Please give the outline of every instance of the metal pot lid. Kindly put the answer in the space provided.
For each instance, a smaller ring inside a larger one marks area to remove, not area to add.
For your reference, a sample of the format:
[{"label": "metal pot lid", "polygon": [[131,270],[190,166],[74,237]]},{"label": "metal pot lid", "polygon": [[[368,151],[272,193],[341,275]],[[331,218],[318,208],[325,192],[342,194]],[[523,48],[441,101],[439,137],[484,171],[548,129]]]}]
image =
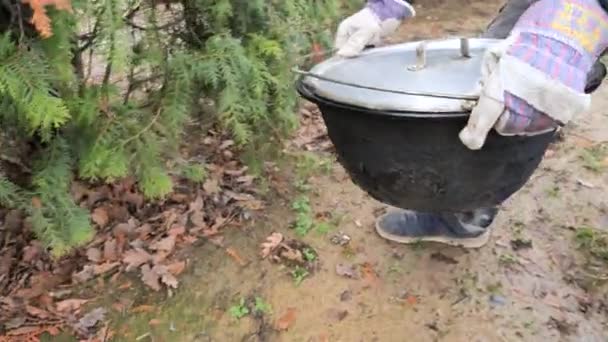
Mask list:
[{"label": "metal pot lid", "polygon": [[477,98],[476,92],[481,74],[481,62],[485,50],[500,41],[498,39],[459,39],[437,40],[399,44],[365,51],[359,57],[346,59],[335,56],[315,66],[308,72],[297,71],[303,75],[302,82],[317,96],[339,103],[379,111],[427,113],[460,113],[469,111]]}]

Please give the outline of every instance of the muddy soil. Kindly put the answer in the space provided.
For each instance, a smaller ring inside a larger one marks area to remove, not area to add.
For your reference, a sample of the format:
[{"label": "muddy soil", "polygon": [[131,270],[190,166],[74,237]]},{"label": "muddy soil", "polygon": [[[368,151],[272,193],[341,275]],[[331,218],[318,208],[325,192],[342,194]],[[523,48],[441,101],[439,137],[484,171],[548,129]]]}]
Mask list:
[{"label": "muddy soil", "polygon": [[[603,305],[605,291],[597,281],[599,277],[584,272],[584,258],[574,240],[575,231],[582,226],[608,230],[607,196],[608,177],[603,164],[582,155],[585,147],[608,140],[608,85],[597,91],[592,112],[579,119],[565,131],[565,139],[553,146],[540,167],[526,186],[505,203],[494,225],[490,244],[478,250],[465,250],[433,244],[401,245],[389,243],[378,237],[373,230],[374,219],[385,207],[354,186],[341,167],[334,162],[330,173],[319,170],[307,180],[311,190],[279,191],[268,211],[251,226],[230,228],[223,243],[237,252],[244,262],[244,266],[227,255],[224,249],[208,243],[193,251],[187,276],[182,279],[179,290],[168,299],[157,300],[136,290],[108,292],[108,305],[132,298],[131,305],[142,309],[113,315],[113,325],[117,341],[461,341],[608,341],[607,314]],[[499,1],[454,1],[434,8],[419,8],[420,18],[404,27],[394,41],[462,33],[473,34],[480,32],[499,6]],[[309,244],[316,253],[317,268],[305,276],[292,273],[292,268],[260,258],[260,245],[273,231]],[[302,238],[289,228],[296,217],[291,203],[301,196],[309,197],[316,221],[328,216],[337,218],[328,232],[315,228]],[[247,304],[257,297],[260,305]]]}]

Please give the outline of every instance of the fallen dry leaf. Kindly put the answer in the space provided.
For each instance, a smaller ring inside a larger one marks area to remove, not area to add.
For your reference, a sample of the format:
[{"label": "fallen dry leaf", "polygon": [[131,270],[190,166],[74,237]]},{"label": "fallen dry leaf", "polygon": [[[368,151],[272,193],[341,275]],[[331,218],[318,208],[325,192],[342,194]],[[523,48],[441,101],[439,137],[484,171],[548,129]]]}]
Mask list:
[{"label": "fallen dry leaf", "polygon": [[229,175],[227,176],[237,177],[242,176],[248,169],[248,167],[246,166],[240,169],[236,170],[224,170],[224,174]]},{"label": "fallen dry leaf", "polygon": [[40,309],[36,307],[30,305],[26,305],[26,309],[27,313],[33,316],[43,319],[49,318],[50,317],[50,313],[48,311]]},{"label": "fallen dry leaf", "polygon": [[300,263],[305,263],[302,253],[299,250],[284,246],[287,247],[280,255],[283,258]]},{"label": "fallen dry leaf", "polygon": [[340,276],[349,278],[354,279],[358,279],[359,275],[354,265],[346,265],[340,263],[336,265],[336,273]]},{"label": "fallen dry leaf", "polygon": [[89,300],[79,299],[68,299],[56,303],[56,307],[57,311],[62,312],[71,312],[79,310],[80,307],[85,304]]},{"label": "fallen dry leaf", "polygon": [[165,261],[169,253],[165,251],[158,251],[153,255],[152,260],[153,265],[159,264]]},{"label": "fallen dry leaf", "polygon": [[188,200],[189,196],[186,194],[179,193],[175,193],[170,195],[170,199],[175,202],[180,203],[184,203]]},{"label": "fallen dry leaf", "polygon": [[47,38],[52,35],[51,20],[47,15],[44,2],[40,0],[26,0],[22,1],[29,4],[32,10],[31,22],[39,33],[43,38]]},{"label": "fallen dry leaf", "polygon": [[175,247],[176,240],[175,236],[169,236],[167,237],[162,239],[158,241],[157,241],[150,245],[150,249],[158,251],[164,251],[168,253],[171,253]]},{"label": "fallen dry leaf", "polygon": [[335,322],[339,322],[343,320],[347,317],[348,313],[348,311],[347,310],[329,309],[327,313],[329,320]]},{"label": "fallen dry leaf", "polygon": [[118,287],[118,290],[126,290],[131,288],[132,287],[132,283],[129,281],[128,281],[124,283]]},{"label": "fallen dry leaf", "polygon": [[205,229],[203,231],[203,236],[206,237],[211,237],[220,233],[218,229],[215,227],[211,227],[213,228]]},{"label": "fallen dry leaf", "polygon": [[237,252],[237,251],[232,248],[228,247],[227,249],[226,247],[226,253],[232,258],[241,266],[246,266],[247,263],[245,261]]},{"label": "fallen dry leaf", "polygon": [[228,140],[223,141],[221,145],[219,147],[220,150],[223,150],[229,147],[234,145],[236,143],[232,140],[228,139]]},{"label": "fallen dry leaf", "polygon": [[117,224],[113,229],[113,233],[114,235],[117,239],[122,238],[124,239],[128,236],[132,236],[135,229],[136,228],[135,223],[133,220],[128,220],[131,222]]},{"label": "fallen dry leaf", "polygon": [[250,201],[255,199],[252,195],[245,193],[237,193],[232,191],[227,190],[223,192],[225,193],[224,194],[233,199],[237,201],[242,202]]},{"label": "fallen dry leaf", "polygon": [[156,326],[161,324],[163,322],[159,319],[152,319],[148,322],[150,326]]},{"label": "fallen dry leaf", "polygon": [[123,195],[123,200],[124,202],[132,205],[137,208],[141,208],[143,206],[144,202],[144,196],[138,193],[126,192]]},{"label": "fallen dry leaf", "polygon": [[262,201],[258,200],[248,200],[250,201],[246,201],[241,204],[243,208],[248,209],[254,211],[258,211],[264,208],[264,204]]},{"label": "fallen dry leaf", "polygon": [[39,258],[39,257],[44,250],[44,248],[37,242],[35,241],[31,243],[31,244],[24,248],[23,253],[22,260],[27,263],[30,263]]},{"label": "fallen dry leaf", "polygon": [[114,331],[110,329],[110,325],[109,323],[105,323],[104,327],[98,330],[95,340],[90,342],[100,342],[113,341],[113,336],[114,338],[115,332]]},{"label": "fallen dry leaf", "polygon": [[168,232],[168,235],[177,237],[182,235],[185,234],[186,231],[185,227],[181,226],[174,225]]},{"label": "fallen dry leaf", "polygon": [[177,288],[178,286],[178,281],[168,270],[166,266],[162,265],[156,265],[152,268],[152,272],[153,272],[160,276],[161,282],[168,286],[173,288]]},{"label": "fallen dry leaf", "polygon": [[[36,332],[41,332],[40,328],[36,326],[24,326],[26,327],[21,327],[8,331],[7,334],[9,336],[14,336],[31,335],[35,335]],[[6,340],[9,341],[11,340]]]},{"label": "fallen dry leaf", "polygon": [[51,327],[46,328],[46,331],[52,336],[56,336],[60,334],[61,330],[60,331],[59,327],[53,326],[49,326]]},{"label": "fallen dry leaf", "polygon": [[204,202],[202,196],[200,195],[198,195],[194,201],[189,204],[189,210],[190,212],[194,212],[201,211],[202,210],[204,206]]},{"label": "fallen dry leaf", "polygon": [[94,262],[100,262],[102,258],[102,254],[101,251],[97,248],[89,248],[88,250],[87,248],[86,254],[89,261]]},{"label": "fallen dry leaf", "polygon": [[88,281],[92,279],[95,275],[95,266],[93,265],[85,265],[81,271],[73,274],[72,277],[73,281],[77,283],[83,283]]},{"label": "fallen dry leaf", "polygon": [[296,309],[294,308],[288,308],[286,312],[276,321],[275,325],[275,329],[279,331],[283,331],[289,329],[294,323],[296,319]]},{"label": "fallen dry leaf", "polygon": [[124,304],[119,302],[116,302],[111,305],[112,309],[113,309],[118,312],[124,312],[125,310],[125,306]]},{"label": "fallen dry leaf", "polygon": [[75,202],[78,203],[86,196],[87,196],[89,191],[88,187],[83,184],[83,183],[76,181],[72,181],[72,182],[70,186],[70,192]]},{"label": "fallen dry leaf", "polygon": [[172,274],[176,276],[180,274],[184,271],[186,266],[186,262],[184,261],[180,261],[171,264],[167,266],[168,271]]},{"label": "fallen dry leaf", "polygon": [[212,195],[218,193],[221,189],[217,180],[215,179],[209,179],[203,183],[203,188],[205,191],[207,193]]},{"label": "fallen dry leaf", "polygon": [[261,244],[262,250],[261,252],[262,258],[266,258],[275,249],[280,245],[283,240],[283,236],[281,233],[275,232],[266,238],[266,242],[265,242]]},{"label": "fallen dry leaf", "polygon": [[190,220],[194,226],[198,228],[202,228],[206,227],[206,224],[204,220],[204,213],[201,211],[194,211],[196,212],[192,212],[190,216]]},{"label": "fallen dry leaf", "polygon": [[159,281],[160,276],[155,272],[152,269],[149,265],[145,264],[140,268],[141,270],[141,278],[144,284],[156,291],[159,291],[161,288]]},{"label": "fallen dry leaf", "polygon": [[128,210],[127,206],[119,205],[115,204],[111,206],[110,207],[108,213],[109,216],[111,220],[113,220],[117,222],[124,222],[128,221],[131,215],[130,214]]},{"label": "fallen dry leaf", "polygon": [[131,313],[149,313],[155,311],[156,308],[154,306],[150,305],[142,305],[135,307],[129,311],[133,312]]},{"label": "fallen dry leaf", "polygon": [[364,279],[369,283],[375,283],[379,280],[377,274],[373,268],[372,264],[365,262],[367,263],[362,264],[361,271],[362,271],[363,279]]},{"label": "fallen dry leaf", "polygon": [[197,238],[191,235],[185,235],[182,239],[185,244],[192,244],[198,240]]},{"label": "fallen dry leaf", "polygon": [[115,239],[109,239],[105,241],[104,245],[103,256],[104,260],[109,261],[114,261],[118,259],[118,253],[117,240]]},{"label": "fallen dry leaf", "polygon": [[152,256],[144,250],[140,248],[138,248],[126,251],[123,256],[122,262],[126,264],[126,271],[128,272],[139,267],[144,264],[151,260],[152,260]]},{"label": "fallen dry leaf", "polygon": [[151,232],[152,232],[152,228],[151,225],[146,223],[139,227],[135,230],[140,240],[146,240]]},{"label": "fallen dry leaf", "polygon": [[98,276],[106,273],[111,271],[119,266],[121,264],[118,262],[108,262],[106,263],[94,266],[94,274]]},{"label": "fallen dry leaf", "polygon": [[109,217],[107,209],[103,207],[98,207],[100,208],[97,208],[92,212],[91,217],[92,221],[96,224],[101,228],[104,228],[109,222]]},{"label": "fallen dry leaf", "polygon": [[99,322],[104,321],[107,310],[103,308],[96,308],[83,316],[78,322],[75,326],[76,330],[81,331],[87,331],[92,328],[96,326]]},{"label": "fallen dry leaf", "polygon": [[245,175],[247,176],[242,176],[237,178],[236,181],[247,186],[252,184],[255,178],[256,177],[249,175]]}]

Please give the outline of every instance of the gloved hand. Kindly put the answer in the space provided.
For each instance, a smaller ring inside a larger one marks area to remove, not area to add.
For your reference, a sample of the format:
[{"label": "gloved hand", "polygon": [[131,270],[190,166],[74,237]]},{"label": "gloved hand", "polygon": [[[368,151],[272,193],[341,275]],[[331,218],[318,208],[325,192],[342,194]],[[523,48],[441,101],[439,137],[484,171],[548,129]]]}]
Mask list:
[{"label": "gloved hand", "polygon": [[466,127],[462,129],[459,135],[461,142],[471,150],[479,150],[484,144],[488,134],[498,120],[505,112],[505,107],[503,97],[504,92],[500,76],[500,69],[499,64],[501,58],[509,44],[509,40],[490,48],[486,51],[483,60],[481,70],[481,78],[479,90],[479,98],[469,117]]},{"label": "gloved hand", "polygon": [[[539,0],[508,0],[504,6],[499,11],[497,15],[489,24],[482,36],[484,38],[503,39],[507,38],[513,28],[523,13],[533,4]],[[592,69],[587,76],[587,84],[584,91],[588,94],[593,93],[601,84],[607,73],[605,65],[598,60],[594,64]],[[600,4],[604,5],[605,0],[601,0]]]},{"label": "gloved hand", "polygon": [[354,57],[360,54],[366,46],[373,45],[378,45],[385,38],[396,31],[402,21],[406,18],[414,17],[416,14],[414,9],[409,3],[404,0],[368,0],[366,7],[353,15],[342,21],[338,28],[335,42],[335,46],[338,50],[337,55],[344,57]]}]

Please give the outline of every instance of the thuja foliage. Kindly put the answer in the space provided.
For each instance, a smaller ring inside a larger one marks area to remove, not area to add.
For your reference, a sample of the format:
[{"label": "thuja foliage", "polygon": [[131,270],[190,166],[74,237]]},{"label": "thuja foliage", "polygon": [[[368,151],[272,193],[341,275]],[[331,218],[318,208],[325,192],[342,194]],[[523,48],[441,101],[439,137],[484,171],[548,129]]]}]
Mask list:
[{"label": "thuja foliage", "polygon": [[[87,211],[77,206],[69,195],[70,183],[74,177],[95,182],[110,182],[129,176],[135,177],[142,192],[151,199],[164,197],[173,189],[166,161],[173,156],[182,139],[184,128],[199,110],[201,100],[212,101],[219,123],[231,133],[238,144],[246,146],[271,137],[281,137],[295,127],[296,121],[293,111],[296,101],[290,69],[301,56],[310,52],[313,43],[329,46],[336,22],[355,6],[361,6],[360,1],[324,0],[185,0],[170,2],[120,0],[66,1],[32,0],[22,3],[15,0],[6,0],[0,6],[0,128],[3,160],[15,163],[30,172],[25,180],[17,181],[0,169],[0,204],[5,207],[19,208],[27,213],[34,233],[58,256],[91,239],[92,229]],[[29,149],[26,155],[5,156],[7,142],[26,142]]]}]

